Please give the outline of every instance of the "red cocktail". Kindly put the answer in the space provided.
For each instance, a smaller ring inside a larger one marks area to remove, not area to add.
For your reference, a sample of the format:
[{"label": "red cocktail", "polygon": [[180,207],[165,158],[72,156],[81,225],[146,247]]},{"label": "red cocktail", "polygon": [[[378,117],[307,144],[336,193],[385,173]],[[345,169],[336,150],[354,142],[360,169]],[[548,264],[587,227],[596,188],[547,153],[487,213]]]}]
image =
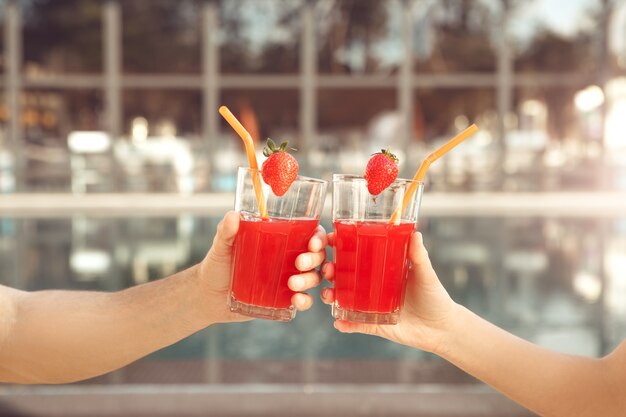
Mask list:
[{"label": "red cocktail", "polygon": [[[332,313],[335,318],[356,322],[387,324],[396,324],[404,299],[404,291],[409,267],[408,248],[411,235],[416,226],[423,184],[412,180],[397,179],[379,194],[374,196],[369,193],[365,179],[361,176],[349,175],[333,175],[333,222],[335,233],[334,255],[335,263],[335,299]],[[408,191],[412,186],[418,191],[412,194]],[[395,211],[398,213],[397,220],[391,221]],[[403,200],[407,195],[407,205],[403,208]]]},{"label": "red cocktail", "polygon": [[[228,303],[231,311],[254,317],[273,320],[288,321],[295,317],[296,311],[290,300],[295,293],[288,288],[288,277],[301,273],[295,266],[297,256],[308,251],[308,243],[318,226],[328,182],[311,178],[298,176],[283,196],[276,196],[263,181],[258,170],[239,168],[235,200],[235,209],[240,215],[240,225],[234,244],[233,273]],[[267,215],[262,217],[259,209],[258,200],[254,185],[256,180],[261,187]]]},{"label": "red cocktail", "polygon": [[307,251],[308,242],[315,232],[319,221],[315,219],[271,219],[263,220],[257,217],[241,218],[239,229],[234,246],[234,262],[232,296],[240,303],[273,309],[288,309],[291,305],[291,297],[295,293],[288,288],[287,283],[290,276],[300,273],[295,266],[295,261],[298,255]]},{"label": "red cocktail", "polygon": [[355,312],[386,314],[397,312],[402,307],[404,288],[408,271],[407,249],[411,234],[415,229],[415,223],[390,224],[386,221],[334,221],[335,237],[335,295],[337,308]]}]

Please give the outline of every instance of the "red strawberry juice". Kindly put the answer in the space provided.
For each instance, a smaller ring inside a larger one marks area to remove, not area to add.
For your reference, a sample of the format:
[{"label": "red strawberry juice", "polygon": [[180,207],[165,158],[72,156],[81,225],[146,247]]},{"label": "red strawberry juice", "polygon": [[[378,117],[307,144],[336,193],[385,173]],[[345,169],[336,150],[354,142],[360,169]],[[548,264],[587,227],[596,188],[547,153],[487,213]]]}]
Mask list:
[{"label": "red strawberry juice", "polygon": [[392,224],[387,220],[377,221],[373,220],[363,221],[338,220],[334,222],[335,238],[335,301],[339,308],[347,311],[384,314],[398,311],[403,303],[403,296],[408,270],[408,246],[411,235],[415,228],[415,223],[411,222]]},{"label": "red strawberry juice", "polygon": [[232,294],[236,300],[242,303],[258,306],[278,309],[289,308],[291,304],[291,298],[294,292],[289,289],[287,283],[290,276],[301,273],[295,268],[295,260],[297,256],[307,251],[308,243],[318,226],[319,220],[315,219],[262,219],[249,216],[241,219],[238,233],[234,245],[234,250],[232,286]]}]

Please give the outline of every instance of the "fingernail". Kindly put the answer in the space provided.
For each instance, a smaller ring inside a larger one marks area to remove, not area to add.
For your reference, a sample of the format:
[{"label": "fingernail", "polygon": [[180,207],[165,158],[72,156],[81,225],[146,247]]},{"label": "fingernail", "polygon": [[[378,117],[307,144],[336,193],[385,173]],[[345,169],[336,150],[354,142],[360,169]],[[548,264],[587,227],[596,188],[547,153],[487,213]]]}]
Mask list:
[{"label": "fingernail", "polygon": [[300,277],[295,277],[293,278],[292,279],[292,286],[296,289],[302,289],[305,283],[304,280],[304,278]]},{"label": "fingernail", "polygon": [[304,269],[310,269],[312,265],[312,263],[308,256],[307,258],[306,256],[302,258],[301,257],[300,266]]},{"label": "fingernail", "polygon": [[295,304],[299,305],[297,306],[301,306],[303,305],[303,301],[301,296],[298,293],[295,298]]}]

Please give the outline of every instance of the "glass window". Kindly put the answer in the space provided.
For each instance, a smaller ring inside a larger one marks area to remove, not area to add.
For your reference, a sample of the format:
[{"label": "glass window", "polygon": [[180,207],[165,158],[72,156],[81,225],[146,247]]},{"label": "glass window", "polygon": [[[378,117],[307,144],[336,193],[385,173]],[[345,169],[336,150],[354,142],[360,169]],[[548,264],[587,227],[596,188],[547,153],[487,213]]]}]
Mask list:
[{"label": "glass window", "polygon": [[6,6],[4,0],[0,0],[0,71],[4,72],[6,67],[5,58],[5,52],[6,47],[5,40],[5,19],[6,14],[5,10]]},{"label": "glass window", "polygon": [[[300,104],[299,91],[294,89],[277,89],[267,90],[245,89],[226,89],[221,92],[220,102],[227,106],[242,122],[249,131],[256,143],[257,149],[261,149],[265,145],[265,140],[269,137],[277,142],[288,140],[292,146],[296,147],[300,145],[299,130],[299,110]],[[228,124],[220,117],[222,130],[234,133]]]},{"label": "glass window", "polygon": [[309,150],[310,164],[326,178],[330,178],[333,173],[347,173],[362,174],[371,153],[379,152],[381,148],[389,147],[399,158],[402,166],[405,159],[402,153],[403,147],[400,134],[400,115],[397,110],[397,89],[363,89],[320,89],[318,93],[318,137]]},{"label": "glass window", "polygon": [[413,135],[414,139],[409,148],[409,161],[415,161],[405,175],[413,175],[424,157],[450,139],[459,131],[473,123],[477,124],[481,130],[429,168],[428,185],[433,190],[454,190],[461,191],[493,189],[497,185],[499,162],[497,131],[497,116],[495,104],[495,88],[455,88],[451,89],[435,88],[430,89],[418,88],[414,96]]},{"label": "glass window", "polygon": [[608,34],[609,47],[612,72],[619,74],[626,75],[626,3],[622,2],[617,2],[610,18]]},{"label": "glass window", "polygon": [[302,21],[300,12],[305,2],[304,0],[232,0],[221,2],[220,11],[220,71],[224,73],[292,73],[297,72],[299,67],[300,41]]},{"label": "glass window", "polygon": [[174,192],[189,193],[204,189],[208,180],[208,163],[205,156],[206,148],[200,138],[202,101],[200,92],[172,90],[125,90],[123,94],[123,134],[121,140],[115,145],[115,156],[122,173],[121,186],[125,191],[152,192]]},{"label": "glass window", "polygon": [[201,50],[200,43],[201,15],[199,3],[190,0],[176,1],[159,1],[125,0],[120,2],[122,14],[123,69],[127,73],[199,73],[201,69]]},{"label": "glass window", "polygon": [[494,71],[496,67],[496,59],[494,47],[494,39],[498,35],[497,30],[498,10],[490,0],[475,0],[471,1],[425,1],[414,3],[411,11],[414,17],[413,48],[415,67],[416,72],[439,73],[462,72],[485,72]]},{"label": "glass window", "polygon": [[483,119],[490,116],[495,109],[495,89],[491,88],[418,88],[414,96],[414,120],[415,138],[419,141],[432,142],[454,133],[461,128],[463,120],[465,124],[474,123],[486,124]]},{"label": "glass window", "polygon": [[64,1],[44,1],[20,2],[23,6],[23,70],[26,74],[76,72],[101,72],[103,64],[102,59],[102,2],[97,0],[68,0]]},{"label": "glass window", "polygon": [[[612,175],[611,170],[618,170],[619,159],[604,158],[604,149],[611,148],[604,138],[607,125],[602,116],[602,105],[605,101],[604,95],[599,86],[581,84],[563,87],[549,87],[530,86],[515,89],[513,108],[505,120],[506,127],[505,154],[502,160],[504,173],[506,177],[504,188],[511,191],[540,190],[557,191],[587,191],[604,189],[620,181],[616,171]],[[611,149],[609,154],[616,153],[621,149]]]},{"label": "glass window", "polygon": [[[268,137],[279,143],[288,140],[289,146],[296,149],[292,153],[299,161],[303,161],[297,150],[302,149],[299,128],[299,110],[300,106],[299,91],[294,89],[277,89],[267,90],[245,89],[228,89],[221,92],[220,102],[228,107],[250,133],[253,138],[259,163],[265,160],[262,151]],[[243,144],[240,139],[224,119],[220,116],[220,130],[217,147],[210,152],[213,163],[213,191],[234,191],[237,167],[248,165]]]},{"label": "glass window", "polygon": [[124,113],[123,124],[125,134],[133,135],[133,121],[137,118],[145,118],[147,122],[148,136],[160,136],[168,134],[178,135],[186,138],[197,139],[200,133],[200,115],[202,102],[200,93],[195,91],[179,90],[169,90],[126,89],[123,94],[123,103]]},{"label": "glass window", "polygon": [[536,72],[540,71],[557,72],[589,72],[601,66],[601,29],[605,26],[602,22],[601,2],[597,0],[584,0],[563,3],[557,0],[541,0],[533,2],[520,2],[511,7],[508,27],[515,46],[515,70],[522,72]]},{"label": "glass window", "polygon": [[391,0],[357,0],[341,1],[323,0],[316,3],[316,10],[318,58],[319,71],[323,73],[388,73],[397,69],[404,57],[404,53],[401,35],[401,24],[402,10],[399,2]]},{"label": "glass window", "polygon": [[[605,85],[604,90],[606,112],[604,122],[604,145],[606,149],[607,159],[611,167],[612,171],[607,177],[612,179],[614,188],[621,190],[626,190],[626,142],[624,141],[623,126],[626,115],[626,74],[620,76],[611,78]],[[599,109],[593,108],[592,112],[597,113]]]},{"label": "glass window", "polygon": [[26,190],[31,192],[42,191],[70,191],[72,187],[72,168],[78,154],[89,159],[95,172],[99,171],[98,178],[92,178],[94,189],[102,189],[107,187],[108,159],[106,155],[111,143],[109,137],[103,131],[103,110],[102,93],[97,90],[27,90],[22,93],[21,100],[22,109],[21,120],[23,131],[23,143],[22,148],[25,162],[24,179]]}]

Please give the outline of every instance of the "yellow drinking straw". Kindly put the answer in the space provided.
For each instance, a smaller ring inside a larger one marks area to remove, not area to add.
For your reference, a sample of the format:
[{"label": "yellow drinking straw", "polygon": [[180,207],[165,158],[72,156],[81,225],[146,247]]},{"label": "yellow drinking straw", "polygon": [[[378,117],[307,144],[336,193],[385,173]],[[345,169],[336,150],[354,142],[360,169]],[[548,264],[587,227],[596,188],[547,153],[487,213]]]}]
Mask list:
[{"label": "yellow drinking straw", "polygon": [[413,179],[414,182],[410,185],[405,194],[401,207],[395,210],[391,216],[390,223],[395,223],[398,221],[401,214],[406,208],[417,188],[418,184],[424,177],[431,164],[448,152],[453,148],[478,131],[478,127],[474,124],[473,124],[462,131],[446,143],[426,157],[422,162]]},{"label": "yellow drinking straw", "polygon": [[250,134],[226,106],[220,106],[219,112],[240,137],[243,141],[245,146],[247,156],[251,170],[251,174],[255,193],[259,209],[259,213],[262,218],[267,219],[268,217],[267,208],[265,203],[265,199],[263,194],[261,181],[259,175],[259,170],[255,152],[253,140]]}]

